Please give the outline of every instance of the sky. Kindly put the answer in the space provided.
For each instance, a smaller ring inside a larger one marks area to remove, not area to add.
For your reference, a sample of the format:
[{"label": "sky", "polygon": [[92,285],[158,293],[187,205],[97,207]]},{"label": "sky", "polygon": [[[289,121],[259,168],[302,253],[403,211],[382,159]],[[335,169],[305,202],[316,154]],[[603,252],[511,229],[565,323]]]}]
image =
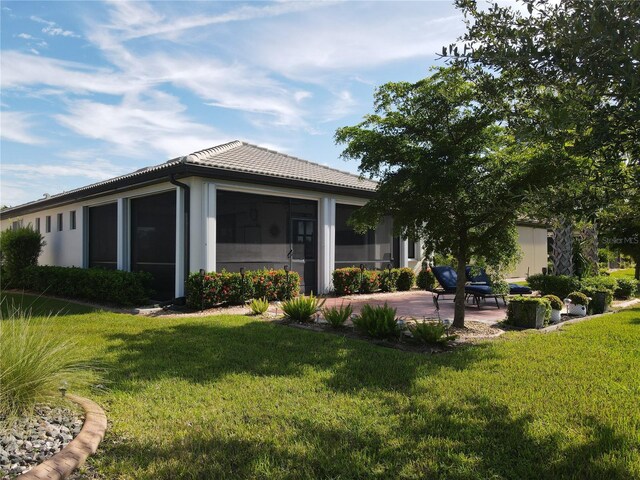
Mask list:
[{"label": "sky", "polygon": [[338,127],[356,124],[373,109],[374,88],[390,81],[416,81],[428,75],[430,66],[443,64],[435,54],[464,32],[463,18],[450,1],[380,2],[346,1],[301,2],[297,1],[261,2],[57,2],[1,1],[1,45],[0,200],[3,205],[13,206],[123,174],[229,141],[240,140],[355,173],[359,164],[339,158],[344,147],[333,142]]}]

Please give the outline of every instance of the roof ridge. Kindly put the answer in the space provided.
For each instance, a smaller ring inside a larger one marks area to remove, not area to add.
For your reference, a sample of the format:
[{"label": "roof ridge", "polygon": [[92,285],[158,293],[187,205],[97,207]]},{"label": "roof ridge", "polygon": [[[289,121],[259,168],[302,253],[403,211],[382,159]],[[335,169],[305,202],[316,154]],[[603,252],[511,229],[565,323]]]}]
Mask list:
[{"label": "roof ridge", "polygon": [[287,157],[309,164],[329,170],[345,174],[361,179],[370,181],[375,182],[375,181],[365,177],[360,174],[354,174],[354,173],[332,167],[331,167],[298,157],[284,153],[273,150],[257,145],[244,141],[240,141],[242,144],[263,150],[268,152]]},{"label": "roof ridge", "polygon": [[193,157],[197,158],[202,154],[214,156],[239,147],[244,143],[238,140],[234,140],[229,142],[219,145],[196,151],[189,154],[182,158],[186,160],[193,156]]}]

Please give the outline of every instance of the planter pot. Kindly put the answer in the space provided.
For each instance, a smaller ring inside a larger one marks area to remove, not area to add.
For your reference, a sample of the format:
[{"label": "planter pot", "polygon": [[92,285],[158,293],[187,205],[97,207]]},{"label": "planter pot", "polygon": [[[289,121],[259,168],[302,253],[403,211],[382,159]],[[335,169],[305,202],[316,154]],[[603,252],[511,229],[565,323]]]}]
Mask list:
[{"label": "planter pot", "polygon": [[577,304],[570,304],[568,307],[568,313],[575,316],[584,317],[587,315],[587,307],[583,305]]},{"label": "planter pot", "polygon": [[593,294],[593,298],[590,303],[591,309],[593,314],[599,314],[603,313],[607,311],[613,296],[609,293],[602,291],[598,291]]},{"label": "planter pot", "polygon": [[544,327],[545,317],[548,308],[544,305],[532,303],[522,303],[513,301],[509,303],[509,323],[515,326],[525,328],[531,328],[540,329]]},{"label": "planter pot", "polygon": [[557,323],[561,321],[561,310],[557,310],[553,309],[551,311],[550,323]]}]

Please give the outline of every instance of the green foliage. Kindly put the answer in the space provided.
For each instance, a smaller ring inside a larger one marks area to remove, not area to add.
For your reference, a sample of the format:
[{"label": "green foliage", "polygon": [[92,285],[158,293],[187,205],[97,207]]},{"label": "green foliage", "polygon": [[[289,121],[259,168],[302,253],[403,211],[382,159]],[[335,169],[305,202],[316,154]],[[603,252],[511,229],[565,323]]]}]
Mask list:
[{"label": "green foliage", "polygon": [[367,270],[362,271],[358,268],[354,267],[349,267],[334,270],[332,274],[334,291],[336,295],[340,296],[349,295],[356,293],[371,293],[377,291],[380,287],[380,275],[377,271]]},{"label": "green foliage", "polygon": [[607,276],[595,276],[591,277],[583,278],[581,282],[581,289],[587,289],[595,291],[608,291],[612,293],[618,288],[618,281],[615,277]]},{"label": "green foliage", "polygon": [[407,291],[411,289],[414,285],[416,276],[414,271],[410,268],[405,267],[398,269],[398,277],[396,281],[398,291]]},{"label": "green foliage", "polygon": [[373,306],[366,304],[362,307],[360,314],[353,319],[354,326],[361,331],[372,337],[381,339],[386,338],[398,338],[401,332],[401,329],[396,320],[396,309],[389,307],[385,302],[385,306]]},{"label": "green foliage", "polygon": [[550,301],[546,298],[523,296],[517,296],[509,299],[507,310],[507,316],[506,323],[515,326],[525,328],[541,328],[549,324],[552,306]]},{"label": "green foliage", "polygon": [[562,299],[566,298],[572,291],[580,290],[582,284],[578,278],[564,275],[550,275],[536,274],[528,276],[527,281],[531,289],[538,291],[543,295],[556,295]]},{"label": "green foliage", "polygon": [[501,295],[505,295],[509,294],[510,290],[510,287],[508,282],[502,279],[495,279],[497,280],[492,280],[491,287],[492,290],[494,294]]},{"label": "green foliage", "polygon": [[29,312],[3,305],[2,310],[9,311],[9,316],[1,318],[0,339],[0,397],[0,415],[10,416],[29,414],[37,403],[50,401],[60,397],[59,387],[64,387],[74,390],[88,386],[96,378],[95,373],[85,359],[86,353],[78,348],[76,344],[66,336],[56,332],[56,316],[35,320]]},{"label": "green foliage", "polygon": [[308,296],[301,296],[284,301],[281,306],[282,310],[289,319],[300,322],[306,322],[312,319],[312,316],[316,314],[321,309],[325,302],[325,300],[320,301],[312,294]]},{"label": "green foliage", "polygon": [[408,325],[408,328],[412,334],[414,339],[425,344],[445,344],[457,338],[457,335],[448,335],[448,329],[440,322],[436,320],[431,321],[427,320],[417,321],[413,324]]},{"label": "green foliage", "polygon": [[564,302],[558,297],[554,295],[545,295],[543,298],[547,299],[550,303],[551,306],[553,310],[562,310],[564,306]]},{"label": "green foliage", "polygon": [[380,290],[383,292],[392,292],[397,290],[397,284],[400,273],[399,269],[394,268],[392,269],[385,269],[380,272],[378,276],[379,280]]},{"label": "green foliage", "polygon": [[93,268],[87,269],[71,267],[41,266],[30,266],[25,269],[22,276],[22,287],[31,291],[75,299],[85,300],[121,306],[137,306],[147,304],[152,294],[151,286],[152,276],[147,272],[131,272]]},{"label": "green foliage", "polygon": [[350,304],[345,305],[341,303],[340,307],[336,307],[324,308],[322,311],[323,316],[328,323],[334,328],[338,328],[344,325],[345,322],[352,316],[353,310]]},{"label": "green foliage", "polygon": [[289,299],[298,295],[300,288],[300,275],[296,272],[289,272],[288,281],[285,270],[266,270],[246,271],[243,279],[240,273],[223,272],[210,272],[202,276],[197,273],[190,274],[186,282],[187,296],[187,305],[194,309],[205,309],[222,304],[241,304],[252,298],[265,299],[269,301]]},{"label": "green foliage", "polygon": [[0,255],[2,259],[3,273],[7,277],[3,278],[4,286],[22,287],[22,274],[27,267],[37,265],[39,256],[45,243],[41,234],[34,231],[30,226],[6,230],[0,233]]},{"label": "green foliage", "polygon": [[589,302],[589,299],[584,293],[575,291],[576,292],[571,292],[567,297],[568,299],[572,301],[573,304],[588,306]]},{"label": "green foliage", "polygon": [[269,306],[269,301],[265,298],[261,298],[259,299],[253,299],[249,305],[251,310],[253,314],[258,315],[262,315],[268,310]]},{"label": "green foliage", "polygon": [[426,269],[422,269],[418,274],[416,282],[417,286],[421,289],[430,291],[434,289],[436,284],[436,280],[434,275],[430,268]]},{"label": "green foliage", "polygon": [[[426,250],[456,255],[456,263],[466,264],[471,257],[481,259],[488,265],[510,264],[519,252],[516,225],[518,217],[524,213],[527,194],[552,182],[550,177],[531,173],[543,163],[533,165],[529,160],[536,149],[517,142],[501,125],[503,112],[494,105],[502,102],[502,94],[483,87],[492,84],[492,75],[478,70],[472,72],[453,67],[435,69],[431,76],[415,83],[402,82],[385,84],[376,91],[374,102],[375,113],[366,116],[359,125],[337,129],[336,142],[347,145],[341,156],[361,162],[359,168],[361,174],[379,178],[375,197],[351,217],[357,232],[376,227],[385,215],[393,215],[395,230],[404,236],[424,239]],[[454,322],[458,327],[464,320],[464,295],[458,295]]]},{"label": "green foliage", "polygon": [[616,298],[625,299],[631,298],[637,293],[638,289],[639,282],[635,279],[623,278],[618,278],[617,281],[617,287],[614,293]]}]

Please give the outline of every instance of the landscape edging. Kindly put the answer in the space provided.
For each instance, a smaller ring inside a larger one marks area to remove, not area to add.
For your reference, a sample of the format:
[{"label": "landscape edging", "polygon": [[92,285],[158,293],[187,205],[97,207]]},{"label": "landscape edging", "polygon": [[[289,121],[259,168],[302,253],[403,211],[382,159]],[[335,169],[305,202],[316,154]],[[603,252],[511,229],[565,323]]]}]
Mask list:
[{"label": "landscape edging", "polygon": [[17,478],[21,480],[62,480],[69,476],[77,467],[81,466],[90,455],[95,453],[104,436],[107,426],[107,419],[104,410],[96,403],[88,399],[76,395],[68,394],[67,398],[82,407],[85,413],[85,419],[80,433],[58,453]]}]

